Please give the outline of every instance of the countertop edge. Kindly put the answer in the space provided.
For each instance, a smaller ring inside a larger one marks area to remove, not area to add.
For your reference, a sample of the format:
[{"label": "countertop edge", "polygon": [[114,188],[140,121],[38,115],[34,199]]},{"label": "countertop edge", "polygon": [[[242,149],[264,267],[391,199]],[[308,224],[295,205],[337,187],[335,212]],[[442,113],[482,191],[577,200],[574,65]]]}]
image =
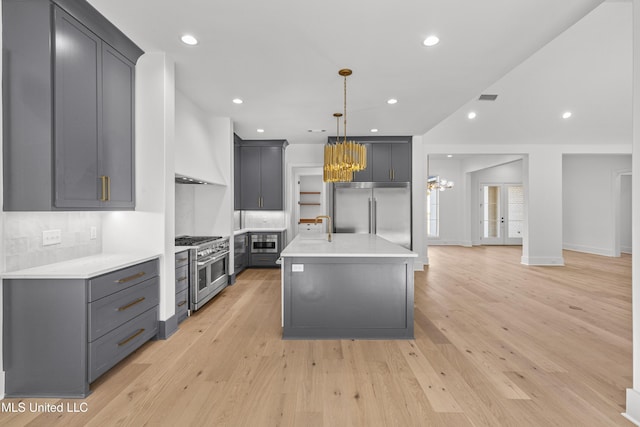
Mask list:
[{"label": "countertop edge", "polygon": [[[5,272],[0,274],[0,279],[87,279],[103,275],[111,272],[155,259],[161,257],[160,253],[105,254],[103,253],[56,263],[49,264],[27,269]],[[90,267],[92,263],[95,267]]]}]

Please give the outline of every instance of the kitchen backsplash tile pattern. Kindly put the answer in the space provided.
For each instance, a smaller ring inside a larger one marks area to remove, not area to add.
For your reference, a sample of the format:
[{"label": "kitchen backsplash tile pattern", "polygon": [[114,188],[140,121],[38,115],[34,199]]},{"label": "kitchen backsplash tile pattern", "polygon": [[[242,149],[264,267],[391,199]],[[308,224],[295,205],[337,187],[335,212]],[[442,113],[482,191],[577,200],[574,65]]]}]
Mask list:
[{"label": "kitchen backsplash tile pattern", "polygon": [[243,228],[255,229],[256,228],[282,228],[286,227],[284,211],[242,211],[242,218],[241,222]]},{"label": "kitchen backsplash tile pattern", "polygon": [[[102,249],[101,227],[102,219],[101,214],[96,212],[6,212],[3,214],[4,230],[4,251],[6,271],[14,271],[101,253]],[[43,246],[43,232],[49,230],[61,230],[61,242],[53,245]],[[91,238],[91,227],[95,227],[95,239]]]}]

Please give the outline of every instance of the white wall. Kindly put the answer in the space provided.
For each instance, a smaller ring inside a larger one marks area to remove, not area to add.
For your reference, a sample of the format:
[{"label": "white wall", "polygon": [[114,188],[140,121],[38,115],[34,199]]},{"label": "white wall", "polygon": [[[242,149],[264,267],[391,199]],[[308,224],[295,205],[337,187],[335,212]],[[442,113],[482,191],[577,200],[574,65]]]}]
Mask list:
[{"label": "white wall", "polygon": [[[428,161],[428,175],[433,176],[438,176],[442,179],[454,182],[454,187],[438,193],[439,203],[439,237],[428,237],[428,245],[470,245],[470,239],[468,235],[469,224],[466,224],[467,220],[464,215],[466,206],[469,204],[467,196],[467,188],[465,184],[465,174],[462,169],[462,159],[454,158],[430,158]],[[426,188],[426,180],[421,187]]]},{"label": "white wall", "polygon": [[[640,273],[640,257],[635,256],[632,260],[632,312],[633,356],[633,388],[627,389],[626,402],[626,411],[624,415],[640,426]],[[633,0],[633,115],[633,149],[634,153],[640,153],[640,0]],[[638,255],[640,248],[640,155],[632,156],[632,204],[633,220],[632,241],[633,251]]]},{"label": "white wall", "polygon": [[632,175],[621,175],[620,194],[620,239],[619,243],[621,252],[626,253],[632,253]]},{"label": "white wall", "polygon": [[616,187],[616,180],[619,179],[618,174],[631,169],[631,155],[565,155],[563,159],[563,247],[568,249],[608,256],[616,256],[616,214],[620,208],[616,201],[620,199],[620,189]]},{"label": "white wall", "polygon": [[146,53],[137,62],[136,73],[136,210],[132,212],[121,212],[105,213],[103,220],[103,252],[151,252],[160,254],[160,294],[159,317],[161,321],[166,320],[175,314],[175,294],[174,239],[175,235],[174,166],[174,134],[175,102],[174,95],[175,81],[173,61],[163,53]]}]

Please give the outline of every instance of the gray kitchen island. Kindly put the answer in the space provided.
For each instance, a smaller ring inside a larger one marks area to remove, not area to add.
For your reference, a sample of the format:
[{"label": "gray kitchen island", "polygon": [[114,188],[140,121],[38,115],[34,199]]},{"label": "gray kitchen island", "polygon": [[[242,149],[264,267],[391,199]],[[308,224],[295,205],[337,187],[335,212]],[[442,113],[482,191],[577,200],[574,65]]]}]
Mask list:
[{"label": "gray kitchen island", "polygon": [[417,254],[378,236],[370,234],[337,233],[332,235],[332,242],[327,241],[327,235],[297,236],[282,252],[282,322],[284,339],[414,339],[413,319],[414,289],[413,264]]}]

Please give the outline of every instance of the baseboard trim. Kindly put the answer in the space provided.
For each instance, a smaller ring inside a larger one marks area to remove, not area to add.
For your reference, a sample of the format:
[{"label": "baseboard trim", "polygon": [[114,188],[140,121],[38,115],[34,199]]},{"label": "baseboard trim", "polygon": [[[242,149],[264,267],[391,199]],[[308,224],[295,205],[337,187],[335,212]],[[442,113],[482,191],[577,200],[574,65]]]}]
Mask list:
[{"label": "baseboard trim", "polygon": [[566,243],[563,244],[563,249],[568,250],[579,252],[592,254],[604,256],[614,257],[615,255],[612,250],[608,249],[592,247],[581,245]]},{"label": "baseboard trim", "polygon": [[621,253],[630,254],[632,254],[632,247],[623,246],[620,250],[621,250]]},{"label": "baseboard trim", "polygon": [[634,389],[628,388],[626,395],[626,411],[621,415],[636,425],[640,426],[640,393]]},{"label": "baseboard trim", "polygon": [[175,314],[168,319],[163,321],[159,321],[159,326],[158,339],[166,340],[178,330],[178,320]]},{"label": "baseboard trim", "polygon": [[228,285],[230,286],[234,284],[235,284],[236,280],[236,274],[234,273],[230,275],[229,276],[229,283]]},{"label": "baseboard trim", "polygon": [[521,256],[521,264],[525,265],[534,266],[564,266],[564,257],[531,257]]}]

